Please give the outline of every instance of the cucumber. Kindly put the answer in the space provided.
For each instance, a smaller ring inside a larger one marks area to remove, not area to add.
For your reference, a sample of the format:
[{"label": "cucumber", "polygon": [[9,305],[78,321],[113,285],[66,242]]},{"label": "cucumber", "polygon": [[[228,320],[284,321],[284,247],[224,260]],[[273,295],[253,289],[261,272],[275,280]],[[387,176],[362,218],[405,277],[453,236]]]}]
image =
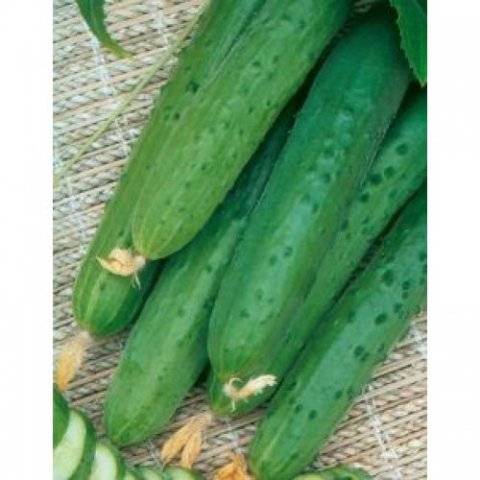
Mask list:
[{"label": "cucumber", "polygon": [[410,80],[409,70],[399,46],[395,26],[384,15],[369,15],[335,46],[319,72],[279,159],[263,196],[252,215],[242,240],[223,279],[210,322],[208,343],[209,355],[213,370],[220,383],[226,385],[236,381],[236,386],[270,372],[264,370],[270,365],[271,359],[281,357],[286,334],[291,328],[293,315],[305,300],[324,256],[328,256],[331,244],[361,181],[365,176],[388,127],[400,104]]},{"label": "cucumber", "polygon": [[330,40],[346,19],[350,4],[348,0],[272,0],[264,3],[223,61],[217,75],[198,89],[198,101],[181,111],[177,106],[164,113],[166,120],[175,125],[161,141],[156,140],[157,149],[142,167],[143,186],[139,198],[135,205],[132,228],[135,250],[150,259],[163,258],[180,249],[192,239],[203,226],[224,197],[283,107],[298,88]]},{"label": "cucumber", "polygon": [[127,469],[123,477],[123,480],[144,480],[140,473],[137,473],[137,471],[129,469]]},{"label": "cucumber", "polygon": [[249,217],[263,190],[293,122],[293,114],[298,103],[295,99],[280,117],[224,202],[197,237],[187,246],[167,260],[165,267],[134,327],[108,391],[105,406],[105,424],[109,438],[120,446],[138,442],[159,431],[165,426],[207,364],[206,340],[209,316],[221,279]]},{"label": "cucumber", "polygon": [[95,456],[89,480],[122,480],[125,474],[125,466],[122,458],[116,448],[104,441],[100,441],[96,443]]},{"label": "cucumber", "polygon": [[323,470],[319,472],[313,472],[297,476],[294,480],[373,480],[372,477],[363,470],[358,468],[354,468],[347,465],[339,465],[339,466],[328,468]]},{"label": "cucumber", "polygon": [[54,449],[53,456],[53,476],[54,480],[84,480],[88,479],[93,463],[95,448],[95,431],[90,421],[83,414],[73,409],[70,412],[68,425],[61,441]]},{"label": "cucumber", "polygon": [[139,467],[139,472],[142,476],[143,480],[167,480],[167,479],[163,474],[163,473],[155,469],[148,467],[141,467],[140,469]]},{"label": "cucumber", "polygon": [[53,447],[55,448],[60,442],[63,437],[68,425],[69,421],[70,411],[67,402],[57,388],[54,385],[53,390]]},{"label": "cucumber", "polygon": [[[285,336],[280,354],[267,359],[262,366],[266,372],[273,374],[280,380],[298,355],[318,321],[329,307],[378,235],[383,231],[396,212],[421,185],[426,177],[426,92],[420,92],[409,98],[388,133],[364,183],[351,206],[341,228],[320,265],[315,281],[308,294],[304,303],[292,316],[291,327]],[[237,402],[233,409],[231,400],[223,393],[222,384],[211,375],[209,386],[210,405],[214,412],[220,415],[239,415],[250,411],[273,393],[273,388],[244,401]]]},{"label": "cucumber", "polygon": [[372,477],[362,470],[357,468],[353,468],[349,466],[342,465],[331,468],[326,469],[319,472],[314,472],[301,475],[297,476],[294,480],[373,480]]},{"label": "cucumber", "polygon": [[164,472],[164,476],[169,480],[203,480],[204,477],[197,472],[183,468],[179,467],[167,467]]},{"label": "cucumber", "polygon": [[132,151],[129,163],[113,197],[107,206],[104,216],[83,262],[74,288],[73,303],[75,317],[80,326],[97,336],[113,335],[126,327],[138,314],[159,272],[160,266],[159,262],[148,262],[138,274],[138,287],[131,278],[114,275],[101,267],[97,258],[106,258],[114,248],[132,249],[131,222],[134,204],[144,186],[142,178],[143,167],[152,157],[156,158],[158,148],[169,135],[169,131],[176,128],[176,122],[168,121],[163,117],[174,107],[182,111],[196,102],[198,85],[207,82],[218,68],[222,61],[265,0],[224,0],[210,2],[209,6],[200,19],[200,25],[191,42],[180,54],[179,63],[169,83],[163,88],[155,104],[149,121]]},{"label": "cucumber", "polygon": [[329,313],[309,342],[273,399],[265,417],[259,426],[249,449],[249,465],[257,480],[289,480],[305,468],[323,446],[351,406],[355,398],[369,379],[375,366],[381,362],[394,344],[408,329],[410,318],[424,307],[426,292],[426,189],[422,189],[407,205],[386,237],[384,242],[366,268],[351,284]]}]

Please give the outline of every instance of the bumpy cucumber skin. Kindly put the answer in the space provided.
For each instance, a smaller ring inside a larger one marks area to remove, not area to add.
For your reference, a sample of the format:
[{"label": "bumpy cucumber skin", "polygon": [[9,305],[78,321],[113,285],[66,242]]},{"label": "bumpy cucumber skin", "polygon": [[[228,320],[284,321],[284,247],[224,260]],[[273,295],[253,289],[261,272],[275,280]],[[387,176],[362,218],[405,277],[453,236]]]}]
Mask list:
[{"label": "bumpy cucumber skin", "polygon": [[75,410],[83,419],[87,428],[86,439],[82,456],[82,459],[75,473],[71,476],[69,480],[88,480],[92,467],[94,459],[95,454],[96,438],[96,433],[92,423],[84,414],[76,410]]},{"label": "bumpy cucumber skin", "polygon": [[159,272],[159,262],[149,262],[139,275],[140,289],[135,285],[132,279],[113,275],[102,268],[96,257],[106,258],[114,248],[132,249],[131,224],[134,204],[144,186],[145,181],[141,174],[151,175],[143,166],[156,154],[158,148],[169,135],[171,130],[176,128],[176,122],[165,121],[164,115],[174,107],[182,112],[195,103],[198,86],[208,81],[265,0],[224,0],[211,2],[200,20],[198,29],[191,43],[180,53],[179,64],[170,81],[162,90],[156,102],[148,123],[133,148],[128,166],[120,181],[114,196],[108,204],[101,223],[85,258],[75,284],[73,299],[74,314],[80,326],[97,336],[112,335],[122,330],[137,316]]},{"label": "bumpy cucumber skin", "polygon": [[355,280],[330,312],[326,320],[307,346],[275,396],[264,419],[260,424],[249,450],[249,465],[257,480],[287,480],[292,478],[310,463],[351,406],[356,396],[369,379],[373,370],[385,357],[389,350],[408,328],[410,318],[423,308],[426,295],[426,196],[423,188],[406,207],[367,268]]},{"label": "bumpy cucumber skin", "polygon": [[53,390],[53,447],[55,448],[60,442],[67,428],[68,424],[70,411],[67,402],[57,388],[54,385]]},{"label": "bumpy cucumber skin", "polygon": [[206,222],[228,191],[282,108],[297,89],[327,44],[343,23],[348,12],[349,0],[275,0],[264,4],[225,59],[217,76],[197,91],[201,100],[183,111],[176,107],[164,115],[176,122],[176,130],[162,141],[148,165],[143,166],[151,175],[145,184],[135,208],[133,223],[133,237],[136,250],[149,258],[162,258],[178,250],[191,240]]},{"label": "bumpy cucumber skin", "polygon": [[334,48],[320,70],[259,204],[253,213],[243,237],[222,282],[209,327],[209,357],[215,374],[222,384],[233,378],[246,380],[266,373],[264,367],[281,354],[285,333],[295,310],[301,306],[314,280],[323,256],[327,255],[335,233],[360,182],[364,177],[407,88],[410,78],[408,67],[400,50],[394,25],[381,16],[375,16],[359,25]]},{"label": "bumpy cucumber skin", "polygon": [[335,467],[326,469],[319,472],[314,472],[301,475],[297,476],[294,480],[373,480],[371,476],[361,469],[353,468],[349,466],[345,465],[341,465]]},{"label": "bumpy cucumber skin", "polygon": [[[331,304],[376,238],[384,229],[395,213],[422,184],[426,176],[426,130],[427,126],[426,111],[426,92],[421,92],[408,100],[390,129],[368,175],[348,212],[347,216],[322,262],[313,285],[304,303],[293,315],[291,323],[292,328],[285,335],[280,355],[271,357],[262,366],[266,373],[274,374],[280,381],[298,355],[303,345],[307,341],[312,330]],[[237,402],[232,409],[232,401],[224,395],[221,384],[212,373],[209,382],[209,400],[211,408],[216,414],[234,416],[244,414],[263,402],[273,393],[273,388],[246,401]]]},{"label": "bumpy cucumber skin", "polygon": [[138,442],[159,431],[164,427],[207,364],[206,342],[209,317],[222,277],[249,217],[263,190],[288,134],[298,102],[295,98],[281,115],[254,157],[238,180],[234,188],[206,226],[192,242],[168,260],[162,273],[133,329],[116,372],[109,388],[105,405],[105,424],[109,436],[116,444],[125,445]]}]

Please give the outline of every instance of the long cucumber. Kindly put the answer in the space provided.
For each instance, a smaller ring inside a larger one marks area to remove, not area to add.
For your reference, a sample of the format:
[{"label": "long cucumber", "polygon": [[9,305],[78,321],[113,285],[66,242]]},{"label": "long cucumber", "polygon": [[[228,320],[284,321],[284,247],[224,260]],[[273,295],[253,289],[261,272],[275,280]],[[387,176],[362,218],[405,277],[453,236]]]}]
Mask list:
[{"label": "long cucumber", "polygon": [[[426,92],[420,92],[407,100],[398,117],[392,125],[372,166],[367,177],[348,212],[336,237],[322,261],[314,283],[303,305],[293,314],[290,330],[286,332],[280,355],[271,357],[262,367],[267,372],[276,376],[279,381],[294,361],[321,317],[332,303],[375,239],[386,227],[397,211],[421,185],[426,176],[426,132],[427,128],[426,107]],[[210,405],[217,414],[226,415],[238,415],[246,413],[262,402],[273,393],[272,389],[243,401],[237,402],[232,409],[232,401],[224,394],[222,384],[212,376],[209,387]]]},{"label": "long cucumber", "polygon": [[410,318],[424,307],[426,296],[426,191],[422,189],[405,208],[370,263],[345,292],[316,332],[275,396],[249,447],[249,465],[257,480],[289,480],[305,468],[324,444],[351,406],[354,400],[369,379],[375,366],[380,363],[397,340],[408,328]]},{"label": "long cucumber", "polygon": [[204,368],[207,362],[206,340],[209,318],[221,279],[249,217],[263,190],[293,122],[293,115],[298,103],[295,99],[280,117],[250,163],[240,177],[235,187],[199,235],[185,248],[167,260],[165,267],[133,329],[114,377],[108,391],[105,406],[105,422],[108,435],[116,444],[123,445],[138,442],[159,431],[164,427]]},{"label": "long cucumber", "polygon": [[265,0],[212,0],[201,17],[198,29],[189,45],[181,52],[178,66],[169,82],[163,89],[157,99],[149,120],[131,154],[128,166],[120,181],[114,196],[108,204],[99,228],[84,260],[74,288],[73,303],[75,317],[80,325],[95,335],[102,336],[113,334],[121,330],[133,320],[140,310],[159,271],[159,262],[148,262],[138,273],[138,283],[132,277],[113,274],[101,267],[98,259],[107,259],[115,248],[132,251],[131,223],[134,206],[146,182],[142,174],[150,175],[143,167],[152,158],[156,158],[159,147],[169,136],[172,129],[176,129],[177,125],[172,116],[170,121],[166,118],[167,112],[174,108],[184,112],[197,101],[199,86],[208,82],[249,23]]},{"label": "long cucumber", "polygon": [[250,380],[255,386],[257,378],[266,374],[265,365],[270,365],[271,359],[280,357],[284,346],[285,332],[289,331],[294,313],[303,303],[313,283],[322,260],[329,252],[330,246],[360,183],[366,174],[389,125],[397,111],[410,80],[409,70],[399,46],[394,24],[385,15],[375,14],[366,18],[335,46],[320,70],[260,202],[253,213],[243,238],[225,275],[215,305],[209,329],[209,355],[215,375],[225,387],[238,392],[251,389]]},{"label": "long cucumber", "polygon": [[144,164],[142,179],[150,175],[135,206],[133,233],[135,249],[144,256],[152,259],[165,257],[181,248],[195,236],[221,202],[239,174],[288,100],[295,92],[333,36],[343,24],[349,10],[350,0],[271,0],[264,3],[222,63],[222,68],[211,82],[202,84],[197,93],[199,101],[183,111],[176,107],[164,114],[176,125],[168,137],[164,137],[149,162]]}]

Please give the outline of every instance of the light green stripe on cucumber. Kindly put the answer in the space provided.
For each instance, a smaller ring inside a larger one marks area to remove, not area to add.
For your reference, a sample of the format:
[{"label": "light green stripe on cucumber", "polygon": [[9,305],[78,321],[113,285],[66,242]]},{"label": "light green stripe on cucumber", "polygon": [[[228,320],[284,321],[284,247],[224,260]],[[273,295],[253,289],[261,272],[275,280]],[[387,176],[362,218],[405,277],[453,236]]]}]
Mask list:
[{"label": "light green stripe on cucumber", "polygon": [[260,480],[289,480],[304,469],[322,448],[371,376],[374,369],[385,357],[394,344],[407,330],[412,316],[420,312],[426,301],[426,192],[423,188],[407,205],[366,268],[351,284],[326,317],[287,376],[274,398],[250,445],[248,461],[253,474]]}]

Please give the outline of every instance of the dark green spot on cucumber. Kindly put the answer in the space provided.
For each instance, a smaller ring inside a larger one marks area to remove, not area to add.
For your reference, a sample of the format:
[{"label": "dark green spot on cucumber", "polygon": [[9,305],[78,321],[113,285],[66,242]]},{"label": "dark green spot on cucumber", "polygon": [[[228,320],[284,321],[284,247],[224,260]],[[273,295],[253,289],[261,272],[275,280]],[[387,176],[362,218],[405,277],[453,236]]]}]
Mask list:
[{"label": "dark green spot on cucumber", "polygon": [[375,324],[379,325],[385,323],[385,322],[387,319],[387,315],[384,313],[380,313],[382,314],[377,315],[375,319]]},{"label": "dark green spot on cucumber", "polygon": [[396,149],[396,151],[399,156],[403,156],[407,154],[409,150],[409,148],[408,144],[404,143],[401,143]]}]

